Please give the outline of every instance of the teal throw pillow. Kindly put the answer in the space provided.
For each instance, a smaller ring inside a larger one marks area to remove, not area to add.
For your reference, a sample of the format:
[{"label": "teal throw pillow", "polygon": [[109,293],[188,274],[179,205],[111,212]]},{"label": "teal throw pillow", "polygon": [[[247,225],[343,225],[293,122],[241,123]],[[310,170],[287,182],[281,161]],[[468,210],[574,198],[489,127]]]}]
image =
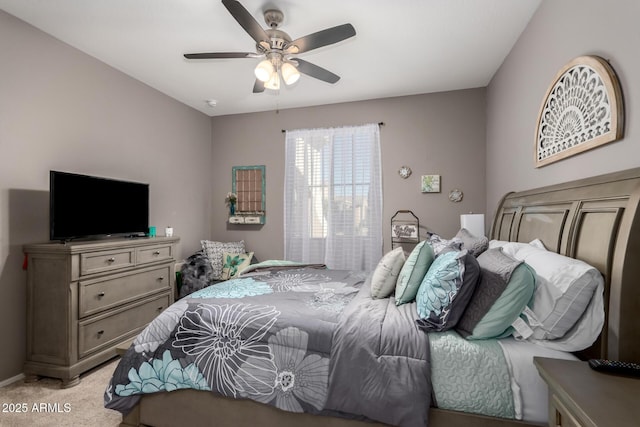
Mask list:
[{"label": "teal throw pillow", "polygon": [[499,338],[507,335],[511,324],[516,320],[527,305],[532,300],[535,289],[536,281],[536,274],[528,265],[505,254],[501,248],[493,248],[484,252],[477,258],[481,271],[481,277],[470,302],[463,316],[457,326],[457,331],[464,337],[468,339],[478,339]]},{"label": "teal throw pillow", "polygon": [[510,325],[516,320],[533,297],[535,288],[535,274],[529,266],[523,263],[518,266],[513,272],[505,290],[473,329],[472,334],[466,339],[477,339],[500,338],[510,334]]},{"label": "teal throw pillow", "polygon": [[395,294],[396,306],[414,301],[419,287],[427,271],[435,259],[435,254],[432,247],[426,241],[422,241],[415,247],[405,262],[399,274],[396,284]]}]

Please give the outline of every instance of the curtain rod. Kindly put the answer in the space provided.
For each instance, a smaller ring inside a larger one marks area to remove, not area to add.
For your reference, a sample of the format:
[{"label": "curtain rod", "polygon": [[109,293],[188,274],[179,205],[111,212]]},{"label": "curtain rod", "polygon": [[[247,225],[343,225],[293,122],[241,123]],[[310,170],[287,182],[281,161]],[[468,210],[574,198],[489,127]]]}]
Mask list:
[{"label": "curtain rod", "polygon": [[[378,122],[379,127],[380,126],[384,126],[386,124],[383,122]],[[280,131],[283,133],[287,132],[287,130],[283,129]]]}]

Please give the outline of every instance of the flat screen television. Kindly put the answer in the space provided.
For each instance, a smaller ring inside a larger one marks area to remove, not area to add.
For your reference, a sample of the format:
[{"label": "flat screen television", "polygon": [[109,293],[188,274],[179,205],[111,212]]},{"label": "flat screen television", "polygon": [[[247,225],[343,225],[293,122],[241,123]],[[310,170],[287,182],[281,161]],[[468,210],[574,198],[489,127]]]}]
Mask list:
[{"label": "flat screen television", "polygon": [[137,236],[146,234],[149,227],[149,184],[56,171],[50,171],[50,240],[68,240],[91,237],[120,236]]}]

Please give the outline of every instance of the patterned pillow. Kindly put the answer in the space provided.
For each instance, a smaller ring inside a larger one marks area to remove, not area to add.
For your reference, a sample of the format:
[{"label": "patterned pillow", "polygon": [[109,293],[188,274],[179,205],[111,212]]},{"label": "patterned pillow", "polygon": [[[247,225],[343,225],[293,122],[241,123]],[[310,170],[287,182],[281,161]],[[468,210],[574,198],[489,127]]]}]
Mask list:
[{"label": "patterned pillow", "polygon": [[241,254],[237,253],[229,253],[225,252],[223,255],[222,280],[228,280],[236,277],[245,269],[250,265],[253,256],[253,252]]},{"label": "patterned pillow", "polygon": [[420,319],[416,320],[419,327],[426,331],[443,331],[451,329],[457,324],[472,296],[480,275],[480,271],[478,263],[474,256],[465,250],[445,252],[437,256],[424,278],[418,290],[416,297],[417,310]]},{"label": "patterned pillow", "polygon": [[371,284],[371,294],[372,298],[377,299],[385,298],[389,297],[394,290],[396,286],[397,279],[405,260],[404,252],[402,247],[398,247],[384,255],[378,264],[372,275]]},{"label": "patterned pillow", "polygon": [[458,251],[462,250],[463,245],[463,241],[456,237],[450,240],[445,239],[437,234],[429,232],[427,238],[428,243],[432,246],[436,256],[440,255],[442,253],[450,251]]},{"label": "patterned pillow", "polygon": [[182,284],[179,288],[179,297],[181,298],[210,285],[213,279],[211,263],[208,257],[202,251],[198,251],[187,258],[181,267],[180,271]]},{"label": "patterned pillow", "polygon": [[396,283],[395,295],[396,305],[399,305],[411,302],[415,299],[418,289],[425,275],[435,258],[435,254],[432,247],[426,241],[422,241],[415,247],[402,267]]},{"label": "patterned pillow", "polygon": [[481,276],[470,302],[456,328],[459,333],[468,339],[479,339],[498,338],[508,335],[511,329],[511,324],[518,318],[532,298],[535,288],[535,274],[529,266],[504,254],[500,248],[487,250],[477,258],[481,271]]},{"label": "patterned pillow", "polygon": [[464,228],[461,228],[454,238],[455,239],[460,239],[463,244],[463,248],[468,250],[471,254],[477,257],[485,251],[486,251],[489,245],[489,241],[487,237],[483,236],[477,237]]},{"label": "patterned pillow", "polygon": [[244,240],[237,242],[219,242],[215,241],[201,240],[201,244],[204,252],[211,262],[212,270],[212,279],[217,280],[221,279],[222,274],[223,256],[224,252],[231,253],[246,253]]}]

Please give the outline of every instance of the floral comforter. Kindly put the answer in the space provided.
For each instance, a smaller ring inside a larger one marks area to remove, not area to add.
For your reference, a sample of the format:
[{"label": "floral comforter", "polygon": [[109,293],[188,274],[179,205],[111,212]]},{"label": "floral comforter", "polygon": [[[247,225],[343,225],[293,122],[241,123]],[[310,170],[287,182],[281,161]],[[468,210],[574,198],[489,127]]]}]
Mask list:
[{"label": "floral comforter", "polygon": [[429,382],[428,337],[414,324],[415,308],[411,303],[396,308],[391,299],[375,300],[371,298],[369,284],[363,272],[293,267],[266,271],[205,288],[176,302],[156,318],[135,340],[118,365],[105,392],[105,407],[128,413],[144,393],[168,392],[184,388],[212,391],[229,397],[252,399],[287,411],[317,413],[366,418],[396,425],[425,425],[431,393]]}]

